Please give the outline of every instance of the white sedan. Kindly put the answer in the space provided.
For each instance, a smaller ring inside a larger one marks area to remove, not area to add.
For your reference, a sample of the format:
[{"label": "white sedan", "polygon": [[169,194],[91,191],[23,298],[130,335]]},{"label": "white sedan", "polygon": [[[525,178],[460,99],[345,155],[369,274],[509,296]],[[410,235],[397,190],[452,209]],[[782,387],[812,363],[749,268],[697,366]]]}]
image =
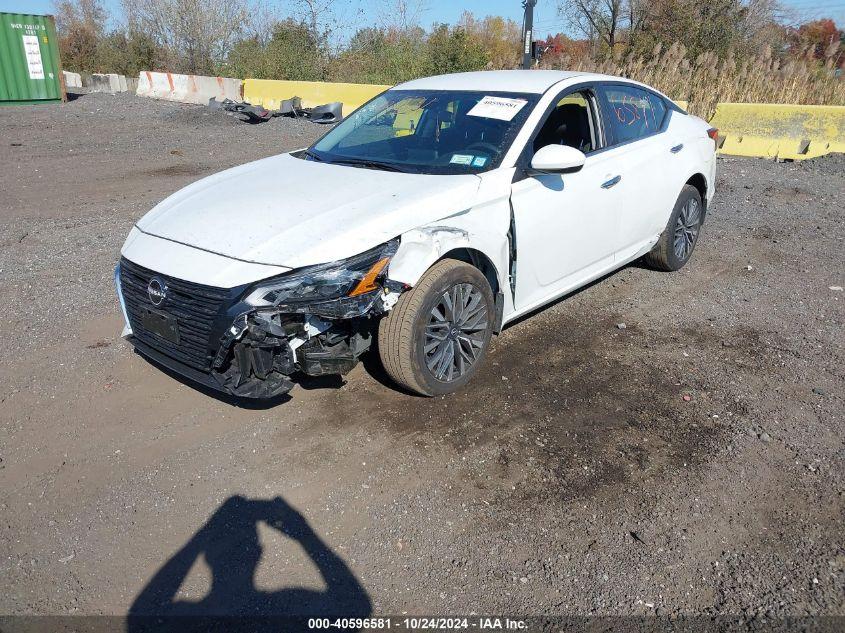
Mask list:
[{"label": "white sedan", "polygon": [[204,178],[165,199],[136,223],[125,242],[115,278],[126,322],[124,334],[140,353],[190,379],[239,398],[273,398],[289,392],[297,375],[345,374],[378,339],[378,352],[391,379],[408,391],[429,396],[449,393],[466,385],[483,362],[492,338],[508,323],[639,257],[658,270],[678,270],[690,259],[715,190],[715,130],[650,87],[618,77],[559,71],[497,71],[446,75],[410,81],[383,92],[349,116],[309,148],[256,161]]}]

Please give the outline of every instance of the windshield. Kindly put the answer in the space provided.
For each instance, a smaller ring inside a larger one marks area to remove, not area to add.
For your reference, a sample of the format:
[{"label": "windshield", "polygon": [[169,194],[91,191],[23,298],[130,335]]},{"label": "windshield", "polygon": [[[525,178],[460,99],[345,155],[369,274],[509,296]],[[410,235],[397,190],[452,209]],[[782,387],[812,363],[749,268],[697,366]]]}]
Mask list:
[{"label": "windshield", "polygon": [[307,151],[304,157],[321,161],[394,171],[430,174],[456,174],[477,173],[497,167],[539,97],[532,94],[468,92],[423,90],[389,90],[370,101],[340,123]]}]

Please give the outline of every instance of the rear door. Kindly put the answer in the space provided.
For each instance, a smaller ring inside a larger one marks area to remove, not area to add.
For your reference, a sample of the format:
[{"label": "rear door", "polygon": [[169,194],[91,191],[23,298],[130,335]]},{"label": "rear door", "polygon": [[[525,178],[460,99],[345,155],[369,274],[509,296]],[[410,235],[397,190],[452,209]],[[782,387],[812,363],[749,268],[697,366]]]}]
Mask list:
[{"label": "rear door", "polygon": [[613,150],[620,165],[623,165],[628,186],[624,209],[620,216],[614,249],[619,262],[630,258],[663,231],[680,190],[673,156],[684,149],[682,143],[675,143],[667,132],[669,109],[662,97],[643,88],[625,84],[602,84],[598,90],[599,99],[604,117],[609,149]]}]

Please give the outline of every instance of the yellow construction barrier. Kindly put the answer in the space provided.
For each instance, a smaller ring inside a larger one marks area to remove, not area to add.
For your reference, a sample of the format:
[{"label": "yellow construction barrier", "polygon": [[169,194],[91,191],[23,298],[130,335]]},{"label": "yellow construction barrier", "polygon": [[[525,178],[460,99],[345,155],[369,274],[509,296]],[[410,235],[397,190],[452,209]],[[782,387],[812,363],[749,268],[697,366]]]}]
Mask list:
[{"label": "yellow construction barrier", "polygon": [[278,109],[281,101],[297,96],[301,98],[303,107],[312,107],[333,102],[343,102],[343,115],[347,116],[356,108],[390,87],[386,85],[293,81],[246,79],[243,86],[244,100],[254,105],[259,105],[271,110]]},{"label": "yellow construction barrier", "polygon": [[778,104],[720,103],[710,122],[724,139],[719,153],[730,155],[798,160],[816,157],[832,152],[845,152],[845,106],[788,105]]},{"label": "yellow construction barrier", "polygon": [[[832,152],[845,152],[845,106],[786,105],[780,104],[720,103],[711,122],[724,140],[718,152],[728,155],[799,160],[823,155]],[[332,102],[343,102],[343,116],[348,116],[354,109],[390,87],[386,85],[245,79],[243,85],[244,101],[271,109],[278,109],[281,102],[296,96],[301,97],[303,106],[312,107]],[[402,112],[397,118],[398,135],[410,133],[415,123]],[[686,101],[677,101],[679,106],[686,108]]]}]

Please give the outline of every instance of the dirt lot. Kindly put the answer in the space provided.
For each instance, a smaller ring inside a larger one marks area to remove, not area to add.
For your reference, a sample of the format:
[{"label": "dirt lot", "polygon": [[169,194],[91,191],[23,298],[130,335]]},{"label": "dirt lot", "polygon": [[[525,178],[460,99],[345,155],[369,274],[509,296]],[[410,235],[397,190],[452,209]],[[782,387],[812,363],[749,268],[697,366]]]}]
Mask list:
[{"label": "dirt lot", "polygon": [[0,332],[0,614],[274,613],[338,611],[350,614],[685,614],[762,616],[845,615],[845,336],[845,242],[845,161],[831,158],[804,165],[721,159],[717,198],[691,264],[678,274],[658,273],[633,265],[507,329],[496,341],[484,370],[466,391],[445,399],[418,399],[392,390],[375,360],[360,366],[343,381],[313,381],[295,388],[288,402],[266,410],[238,408],[196,390],[146,362],[118,338],[121,323],[111,279],[120,246],[133,222],[163,197],[203,175],[256,158],[303,146],[323,131],[311,123],[281,120],[254,127],[205,109],[120,96],[88,95],[64,105],[0,109],[0,298],[6,307]]}]

